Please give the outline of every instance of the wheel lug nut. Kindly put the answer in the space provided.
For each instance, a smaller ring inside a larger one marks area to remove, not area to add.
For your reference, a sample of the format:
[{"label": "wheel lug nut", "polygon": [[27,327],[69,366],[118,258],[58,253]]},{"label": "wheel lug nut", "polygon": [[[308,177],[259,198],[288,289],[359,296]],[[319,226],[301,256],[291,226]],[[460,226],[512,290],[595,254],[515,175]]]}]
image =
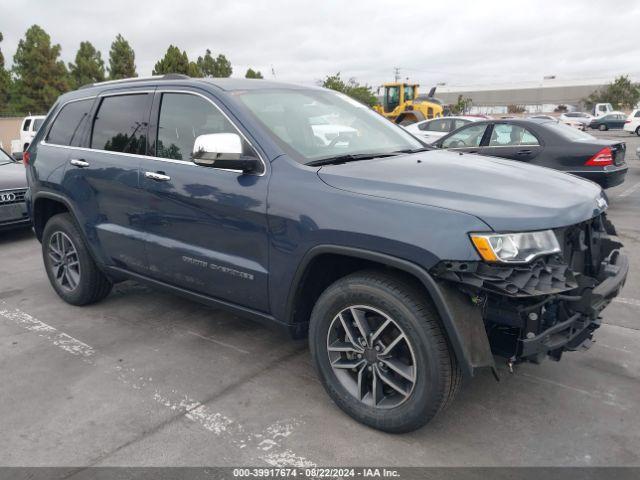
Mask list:
[{"label": "wheel lug nut", "polygon": [[385,366],[383,362],[378,362],[378,366],[382,368],[384,368],[384,366]]},{"label": "wheel lug nut", "polygon": [[380,346],[378,345],[375,346],[375,351],[379,352],[380,350]]},{"label": "wheel lug nut", "polygon": [[368,371],[372,371],[373,367],[370,365],[367,367]]},{"label": "wheel lug nut", "polygon": [[361,359],[362,358],[362,354],[358,353],[357,356],[358,359]]}]

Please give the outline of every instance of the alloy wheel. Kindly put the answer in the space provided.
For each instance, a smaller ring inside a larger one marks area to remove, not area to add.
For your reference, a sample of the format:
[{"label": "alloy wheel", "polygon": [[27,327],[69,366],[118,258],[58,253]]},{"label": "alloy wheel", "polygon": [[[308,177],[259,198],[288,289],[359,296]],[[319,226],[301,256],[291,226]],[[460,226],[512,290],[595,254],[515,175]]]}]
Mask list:
[{"label": "alloy wheel", "polygon": [[398,323],[381,311],[369,306],[358,305],[345,308],[332,321],[327,336],[327,347],[330,365],[340,383],[356,399],[368,406],[378,408],[394,408],[405,402],[411,396],[416,382],[416,363],[413,349],[407,336]]},{"label": "alloy wheel", "polygon": [[75,246],[69,237],[63,231],[56,231],[50,236],[48,247],[48,254],[51,264],[55,280],[59,287],[66,291],[72,291],[76,289],[80,282],[80,266],[78,254]]}]

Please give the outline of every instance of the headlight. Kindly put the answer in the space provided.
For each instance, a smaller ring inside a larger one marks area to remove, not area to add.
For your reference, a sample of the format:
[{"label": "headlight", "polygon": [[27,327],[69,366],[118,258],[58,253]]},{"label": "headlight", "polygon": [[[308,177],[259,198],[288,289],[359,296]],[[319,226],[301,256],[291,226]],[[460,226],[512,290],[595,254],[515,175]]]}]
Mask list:
[{"label": "headlight", "polygon": [[471,239],[480,256],[486,261],[491,262],[520,263],[527,262],[541,255],[557,253],[561,251],[557,238],[552,230],[543,231],[501,234],[481,233],[474,233],[470,234]]}]

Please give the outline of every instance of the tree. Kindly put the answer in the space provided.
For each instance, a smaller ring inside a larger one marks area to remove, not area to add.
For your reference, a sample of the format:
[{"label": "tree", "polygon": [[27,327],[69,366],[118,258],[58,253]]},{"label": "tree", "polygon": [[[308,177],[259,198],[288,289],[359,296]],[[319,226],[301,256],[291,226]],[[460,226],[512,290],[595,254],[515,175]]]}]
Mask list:
[{"label": "tree", "polygon": [[[0,111],[4,110],[7,106],[9,96],[9,92],[11,87],[11,77],[9,72],[5,68],[4,57],[0,49]],[[0,31],[0,43],[3,39],[3,35]]]},{"label": "tree", "polygon": [[24,38],[19,41],[18,47],[13,59],[13,72],[15,76],[14,94],[12,96],[11,103],[15,110],[24,112],[39,113],[46,112],[56,100],[59,95],[69,90],[70,86],[69,77],[64,62],[58,59],[61,49],[60,45],[51,45],[51,38],[40,26],[34,25],[27,30]]},{"label": "tree", "polygon": [[472,99],[467,97],[463,97],[463,95],[459,95],[456,104],[451,105],[451,112],[456,115],[461,115],[467,113],[470,108],[472,104]]},{"label": "tree", "polygon": [[215,77],[220,78],[225,78],[230,77],[233,71],[230,61],[223,54],[219,54],[215,61],[216,63]]},{"label": "tree", "polygon": [[215,59],[211,56],[211,50],[207,49],[204,57],[198,57],[197,61],[197,65],[201,72],[204,77],[214,77],[216,70],[216,63]]},{"label": "tree", "polygon": [[245,78],[256,79],[263,79],[263,77],[260,71],[255,71],[251,68],[249,68],[246,73],[245,76]]},{"label": "tree", "polygon": [[230,61],[223,54],[219,54],[214,60],[211,50],[207,49],[204,57],[198,57],[197,61],[197,65],[202,75],[200,76],[208,77],[225,78],[231,76],[233,70]]},{"label": "tree", "polygon": [[111,45],[109,56],[109,78],[113,80],[125,78],[137,77],[135,62],[135,53],[129,44],[120,33]]},{"label": "tree", "polygon": [[519,114],[524,113],[526,112],[526,108],[522,105],[511,104],[507,106],[507,112],[510,114]]},{"label": "tree", "polygon": [[583,101],[588,108],[592,108],[597,103],[611,103],[614,108],[619,109],[634,109],[640,100],[640,85],[632,83],[627,75],[616,77],[613,83],[595,91],[585,99]]},{"label": "tree", "polygon": [[105,69],[101,54],[89,41],[80,42],[80,47],[75,58],[75,64],[69,62],[70,77],[73,83],[74,89],[86,84],[105,81]]},{"label": "tree", "polygon": [[376,96],[374,95],[371,87],[367,85],[360,85],[354,78],[350,78],[346,83],[341,78],[339,72],[334,75],[327,76],[324,80],[320,82],[322,87],[332,89],[341,92],[370,107],[378,103]]},{"label": "tree", "polygon": [[160,75],[174,73],[188,75],[192,77],[202,77],[202,72],[196,63],[189,61],[186,51],[181,51],[177,46],[170,45],[167,50],[164,57],[156,63],[153,71],[153,75]]}]

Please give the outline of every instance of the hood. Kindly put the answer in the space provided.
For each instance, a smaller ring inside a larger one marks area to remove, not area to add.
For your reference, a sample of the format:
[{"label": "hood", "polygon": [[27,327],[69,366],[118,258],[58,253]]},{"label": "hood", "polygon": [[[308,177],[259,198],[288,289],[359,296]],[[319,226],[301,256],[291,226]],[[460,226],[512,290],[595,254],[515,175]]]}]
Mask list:
[{"label": "hood", "polygon": [[0,165],[0,190],[15,189],[27,188],[26,169],[22,163],[17,162],[3,165]]},{"label": "hood", "polygon": [[548,229],[579,223],[595,216],[606,206],[601,188],[592,182],[547,168],[537,167],[519,162],[490,157],[442,151],[431,151],[423,153],[352,162],[339,165],[323,166],[318,173],[321,179],[330,186],[351,192],[438,207],[462,212],[476,216],[496,231],[518,231]]}]

